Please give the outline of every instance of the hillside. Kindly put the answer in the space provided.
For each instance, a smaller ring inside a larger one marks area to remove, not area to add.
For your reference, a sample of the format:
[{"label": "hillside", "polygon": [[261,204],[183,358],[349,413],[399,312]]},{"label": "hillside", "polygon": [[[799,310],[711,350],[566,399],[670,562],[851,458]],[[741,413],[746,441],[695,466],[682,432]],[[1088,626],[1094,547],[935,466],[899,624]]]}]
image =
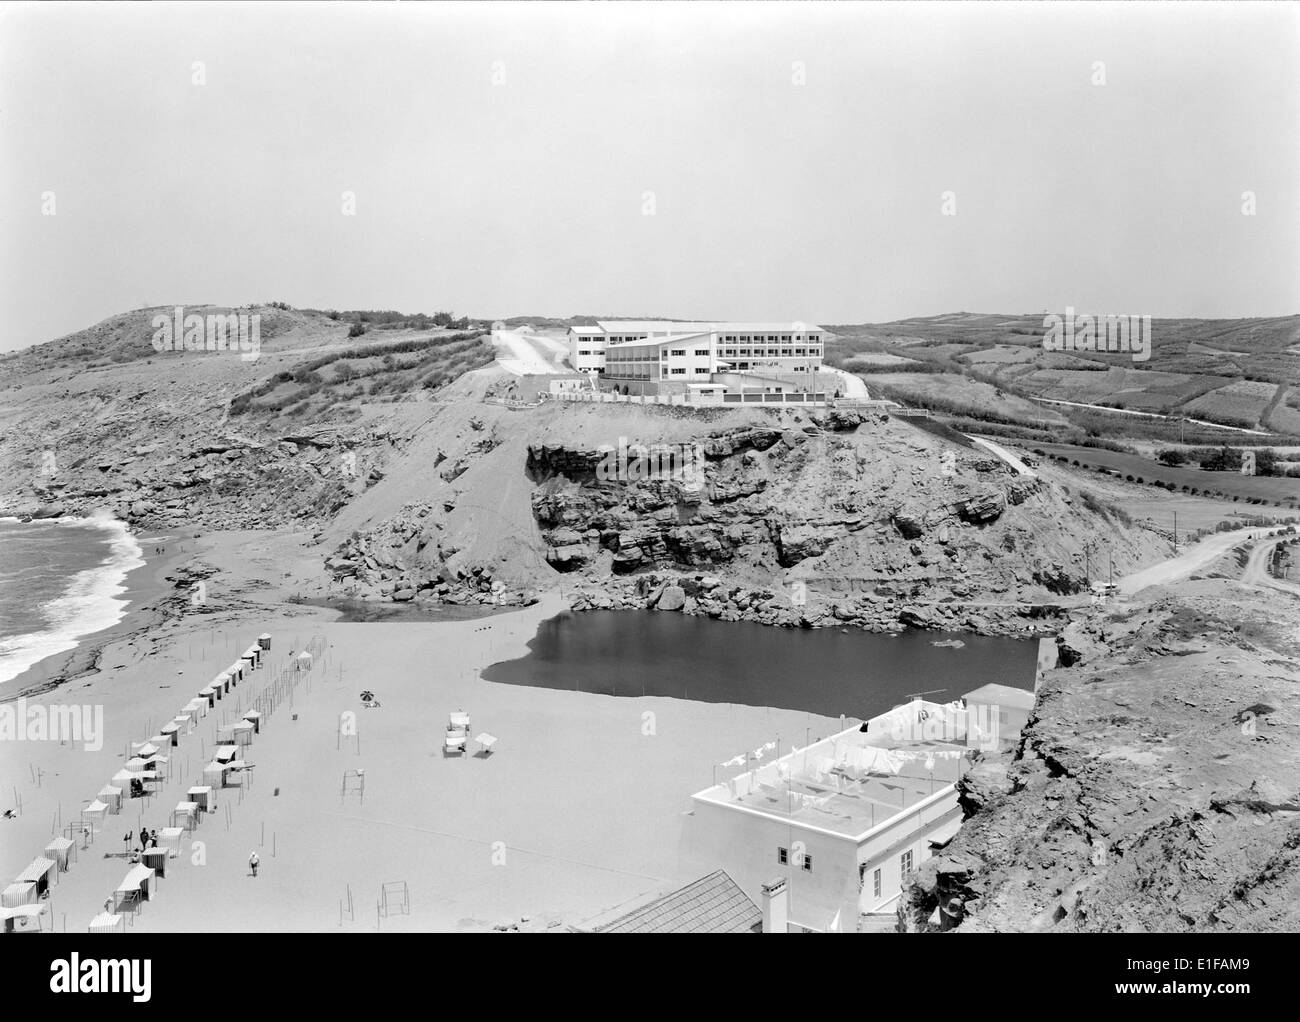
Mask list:
[{"label": "hillside", "polygon": [[[493,364],[488,339],[471,333],[398,327],[349,338],[348,324],[321,313],[260,306],[263,344],[255,361],[230,352],[156,352],[148,345],[154,309],[131,313],[0,362],[3,393],[0,510],[21,514],[111,512],[144,528],[299,529],[313,536],[321,572],[300,581],[302,593],[400,602],[523,603],[562,580],[580,606],[656,605],[671,582],[690,590],[663,600],[693,612],[793,624],[856,622],[875,629],[910,625],[1005,630],[1084,588],[1085,542],[1106,535],[1118,569],[1163,555],[1168,540],[1131,521],[1122,509],[1085,491],[1018,474],[994,456],[876,412],[829,413],[742,408],[690,413],[668,408],[543,403],[521,408],[495,401],[515,379]],[[698,478],[597,479],[600,449],[622,443],[696,445],[701,453]],[[790,599],[796,581],[808,598]]]},{"label": "hillside", "polygon": [[[1074,441],[1088,437],[1152,436],[1156,422],[1055,404],[1029,413],[1011,400],[1067,402],[1195,419],[1241,428],[1260,429],[1288,436],[1300,435],[1300,399],[1293,387],[1300,382],[1300,316],[1239,320],[1154,319],[1151,323],[1150,358],[1136,361],[1129,354],[1044,350],[1044,315],[990,315],[961,313],[878,324],[828,326],[837,336],[828,346],[828,362],[865,374],[876,391],[954,415],[1024,428],[1022,436],[1048,439],[1041,418],[1049,410],[1058,418],[1057,440]],[[918,373],[945,373],[943,393],[918,385]],[[982,398],[972,381],[1000,389],[1006,401],[992,402]],[[1192,439],[1214,438],[1213,429],[1191,429]]]}]

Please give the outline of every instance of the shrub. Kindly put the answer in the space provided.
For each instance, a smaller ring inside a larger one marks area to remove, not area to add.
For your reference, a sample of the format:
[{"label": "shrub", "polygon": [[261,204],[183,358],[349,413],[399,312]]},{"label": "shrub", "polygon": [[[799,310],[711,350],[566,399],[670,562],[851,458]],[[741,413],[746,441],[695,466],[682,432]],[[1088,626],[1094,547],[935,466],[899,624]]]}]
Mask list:
[{"label": "shrub", "polygon": [[367,327],[361,322],[355,322],[349,327],[348,336],[350,338],[358,337],[366,333]]}]

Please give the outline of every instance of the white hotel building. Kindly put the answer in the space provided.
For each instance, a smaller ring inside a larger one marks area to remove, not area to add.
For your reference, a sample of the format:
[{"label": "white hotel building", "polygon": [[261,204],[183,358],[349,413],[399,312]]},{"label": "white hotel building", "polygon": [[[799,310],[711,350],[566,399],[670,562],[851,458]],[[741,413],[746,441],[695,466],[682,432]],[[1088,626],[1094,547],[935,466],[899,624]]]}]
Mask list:
[{"label": "white hotel building", "polygon": [[571,327],[569,331],[570,360],[575,370],[598,374],[602,388],[629,394],[687,393],[690,389],[769,392],[816,392],[830,380],[818,377],[826,332],[817,325],[801,323],[690,322],[654,321],[600,321],[594,326]]},{"label": "white hotel building", "polygon": [[997,706],[978,705],[968,696],[964,703],[937,704],[917,698],[869,721],[785,754],[746,763],[747,771],[694,794],[682,833],[681,870],[691,877],[722,868],[756,904],[783,881],[790,931],[856,932],[860,917],[894,912],[908,875],[955,836],[963,817],[954,783],[970,765],[971,748],[995,746],[1012,732],[1002,731]]}]

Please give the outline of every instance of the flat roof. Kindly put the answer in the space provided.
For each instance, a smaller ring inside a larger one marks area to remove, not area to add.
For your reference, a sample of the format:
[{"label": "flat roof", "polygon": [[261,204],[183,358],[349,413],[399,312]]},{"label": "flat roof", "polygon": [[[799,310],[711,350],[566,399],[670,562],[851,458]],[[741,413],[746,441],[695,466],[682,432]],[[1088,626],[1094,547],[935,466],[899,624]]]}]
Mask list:
[{"label": "flat roof", "polygon": [[609,333],[644,333],[674,331],[686,333],[709,332],[733,332],[768,333],[825,332],[818,324],[799,322],[742,322],[720,321],[597,321],[600,327]]},{"label": "flat roof", "polygon": [[994,683],[990,683],[965,694],[963,700],[984,704],[997,704],[1011,708],[1032,709],[1035,701],[1035,695],[1032,691]]},{"label": "flat roof", "polygon": [[860,840],[871,830],[953,785],[965,768],[965,760],[973,750],[957,740],[924,737],[924,722],[952,721],[951,731],[965,727],[965,711],[959,703],[937,704],[915,699],[867,722],[867,731],[858,725],[771,760],[746,761],[747,771],[693,795],[693,800],[726,806]]}]

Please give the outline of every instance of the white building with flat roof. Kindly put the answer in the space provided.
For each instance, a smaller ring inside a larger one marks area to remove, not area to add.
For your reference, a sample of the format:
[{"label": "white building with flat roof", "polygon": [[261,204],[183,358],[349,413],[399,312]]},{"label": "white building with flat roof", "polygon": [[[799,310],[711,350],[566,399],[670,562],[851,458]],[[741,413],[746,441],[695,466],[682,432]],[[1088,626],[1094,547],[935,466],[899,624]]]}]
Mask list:
[{"label": "white building with flat roof", "polygon": [[962,703],[938,704],[915,699],[869,721],[770,760],[746,761],[743,773],[694,794],[682,835],[682,869],[693,876],[710,869],[725,869],[750,899],[762,905],[765,887],[784,879],[789,927],[793,930],[855,932],[860,915],[894,911],[907,875],[951,839],[963,819],[954,784],[967,767],[973,740],[978,747],[985,737]]},{"label": "white building with flat roof", "polygon": [[[572,327],[569,331],[570,361],[575,369],[598,373],[612,389],[637,394],[686,393],[691,384],[719,382],[732,391],[749,389],[774,393],[786,391],[816,391],[821,386],[816,374],[822,363],[825,330],[811,323],[776,323],[640,321],[599,321],[596,326]],[[727,380],[714,381],[718,374],[727,374]]]}]

